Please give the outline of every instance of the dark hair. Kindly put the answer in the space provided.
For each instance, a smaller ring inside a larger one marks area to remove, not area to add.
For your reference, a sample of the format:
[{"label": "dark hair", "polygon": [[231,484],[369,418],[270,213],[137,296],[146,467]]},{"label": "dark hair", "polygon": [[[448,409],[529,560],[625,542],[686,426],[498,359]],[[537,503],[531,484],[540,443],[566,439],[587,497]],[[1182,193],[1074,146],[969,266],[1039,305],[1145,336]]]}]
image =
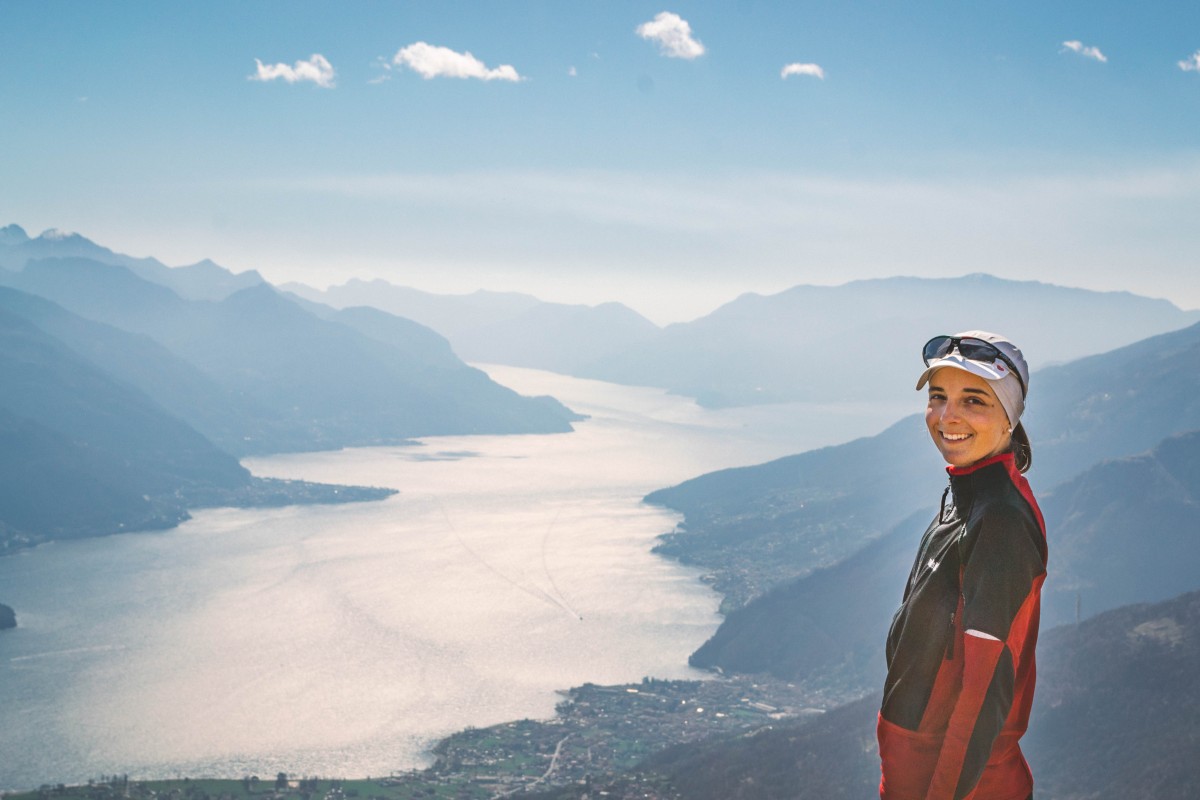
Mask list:
[{"label": "dark hair", "polygon": [[1032,464],[1032,448],[1027,434],[1022,423],[1018,423],[1012,434],[1011,449],[1015,457],[1015,465],[1020,473],[1026,473]]}]

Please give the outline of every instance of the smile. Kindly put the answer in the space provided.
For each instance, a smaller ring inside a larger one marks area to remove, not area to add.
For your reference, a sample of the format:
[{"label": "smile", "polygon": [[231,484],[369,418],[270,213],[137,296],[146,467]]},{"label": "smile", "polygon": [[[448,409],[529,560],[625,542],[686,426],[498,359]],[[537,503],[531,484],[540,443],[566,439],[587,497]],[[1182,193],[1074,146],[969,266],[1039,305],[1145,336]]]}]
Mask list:
[{"label": "smile", "polygon": [[954,434],[943,432],[941,432],[942,438],[948,441],[954,442],[966,440],[974,434],[963,433],[959,434]]}]

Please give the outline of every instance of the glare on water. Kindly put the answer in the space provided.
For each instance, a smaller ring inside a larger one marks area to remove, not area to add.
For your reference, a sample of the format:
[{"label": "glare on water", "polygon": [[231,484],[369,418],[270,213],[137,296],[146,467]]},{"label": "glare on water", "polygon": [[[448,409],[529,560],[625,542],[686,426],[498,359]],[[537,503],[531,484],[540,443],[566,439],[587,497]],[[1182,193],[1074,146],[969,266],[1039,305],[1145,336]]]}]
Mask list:
[{"label": "glare on water", "polygon": [[687,656],[718,626],[717,598],[692,571],[651,554],[654,539],[679,521],[673,513],[640,503],[647,492],[713,469],[756,462],[883,428],[887,414],[865,420],[851,410],[790,407],[713,413],[661,392],[497,366],[491,374],[524,394],[552,394],[589,417],[571,434],[436,437],[415,445],[250,459],[245,464],[257,475],[393,487],[400,493],[382,502],[258,510],[209,509],[173,531],[58,543],[0,561],[4,601],[17,608],[22,627],[0,637],[0,753],[0,788],[77,781],[112,773],[155,776],[295,773],[332,776],[376,775],[423,765],[436,738],[463,727],[552,714],[558,690],[585,682],[614,683],[656,677],[701,677],[686,666]]}]

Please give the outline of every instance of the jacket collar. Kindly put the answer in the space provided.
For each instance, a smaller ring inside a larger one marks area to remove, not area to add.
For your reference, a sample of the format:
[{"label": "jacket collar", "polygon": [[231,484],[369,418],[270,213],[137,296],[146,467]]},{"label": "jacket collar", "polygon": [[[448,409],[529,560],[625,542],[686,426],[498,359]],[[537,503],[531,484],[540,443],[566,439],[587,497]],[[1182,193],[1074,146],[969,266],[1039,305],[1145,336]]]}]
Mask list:
[{"label": "jacket collar", "polygon": [[1009,476],[1015,472],[1015,455],[1010,452],[1005,452],[965,467],[947,466],[955,507],[964,512],[971,506],[977,492],[1011,480]]}]

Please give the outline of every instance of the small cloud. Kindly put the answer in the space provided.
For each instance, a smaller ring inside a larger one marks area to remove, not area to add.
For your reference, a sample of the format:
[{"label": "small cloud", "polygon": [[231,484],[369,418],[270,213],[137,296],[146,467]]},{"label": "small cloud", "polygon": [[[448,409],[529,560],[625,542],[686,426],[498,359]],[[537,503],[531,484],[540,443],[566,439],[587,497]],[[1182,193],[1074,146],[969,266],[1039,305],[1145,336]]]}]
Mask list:
[{"label": "small cloud", "polygon": [[1093,59],[1103,63],[1107,63],[1107,57],[1096,47],[1083,45],[1079,40],[1072,40],[1062,42],[1063,50],[1069,50],[1085,57]]},{"label": "small cloud", "polygon": [[784,66],[781,71],[781,78],[785,79],[792,75],[812,76],[823,80],[825,77],[825,73],[822,67],[814,63],[792,63]]},{"label": "small cloud", "polygon": [[1180,69],[1184,71],[1200,72],[1200,50],[1198,50],[1187,59],[1177,62]]},{"label": "small cloud", "polygon": [[376,85],[381,84],[391,79],[391,75],[392,63],[386,58],[381,56],[376,58],[373,66],[380,72],[375,77],[368,79],[367,83],[371,85]]},{"label": "small cloud", "polygon": [[472,78],[488,81],[497,80],[516,82],[523,80],[512,65],[504,65],[494,68],[489,68],[468,52],[460,53],[445,47],[430,45],[424,42],[418,42],[407,46],[398,51],[392,60],[394,65],[408,67],[426,79],[438,77],[449,77],[465,79]]},{"label": "small cloud", "polygon": [[578,72],[575,66],[570,66],[567,74],[571,77],[577,77]]},{"label": "small cloud", "polygon": [[298,61],[292,66],[281,63],[266,65],[260,59],[255,59],[257,67],[255,72],[249,79],[263,82],[280,79],[290,83],[309,81],[323,88],[334,88],[335,70],[327,59],[319,54],[315,54],[307,61]]},{"label": "small cloud", "polygon": [[693,37],[689,23],[674,13],[662,11],[651,21],[643,23],[636,28],[637,35],[644,39],[656,42],[662,54],[673,58],[694,59],[705,53],[705,47]]}]

